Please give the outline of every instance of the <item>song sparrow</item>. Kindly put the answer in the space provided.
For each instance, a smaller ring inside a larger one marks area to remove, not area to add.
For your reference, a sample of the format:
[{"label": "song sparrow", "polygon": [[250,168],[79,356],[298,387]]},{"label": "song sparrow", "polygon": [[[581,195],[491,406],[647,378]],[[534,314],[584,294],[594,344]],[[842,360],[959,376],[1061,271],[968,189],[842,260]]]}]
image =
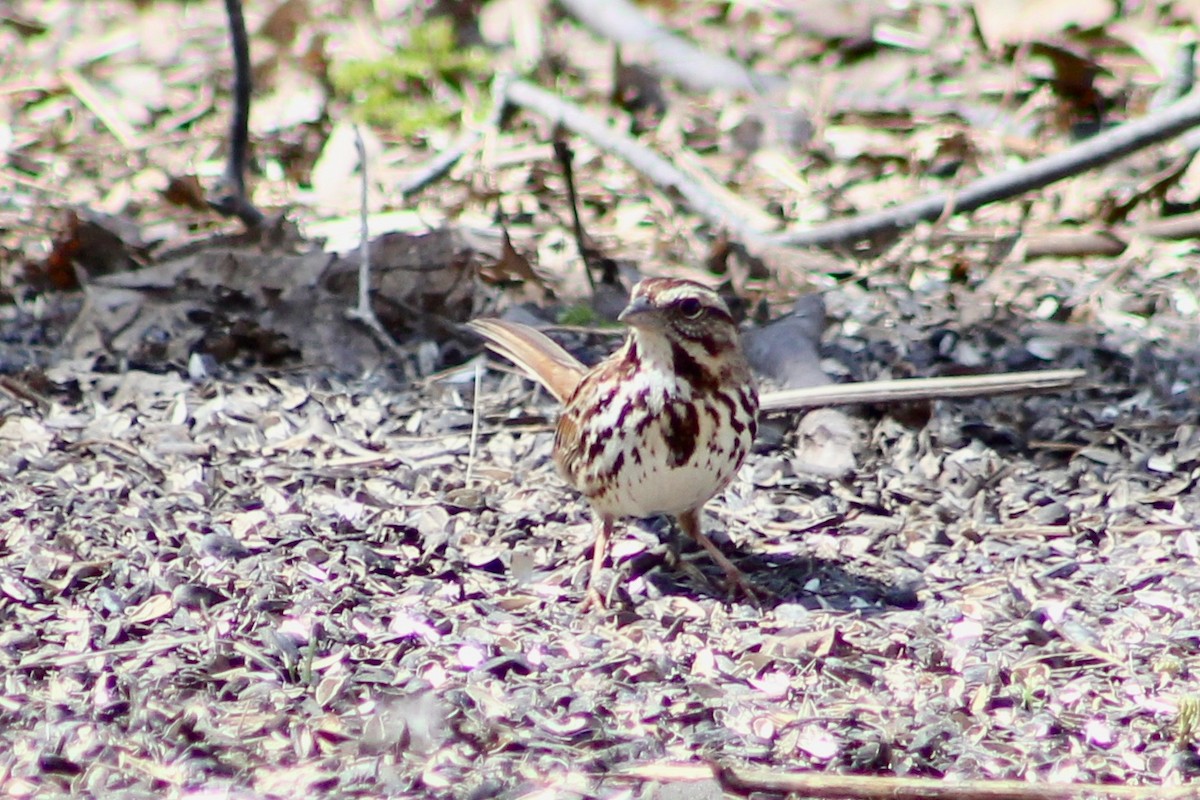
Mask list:
[{"label": "song sparrow", "polygon": [[556,426],[554,458],[561,475],[584,495],[597,515],[597,533],[588,587],[588,603],[602,604],[595,588],[616,518],[674,514],[681,528],[705,549],[736,586],[752,601],[757,599],[742,573],[701,531],[700,510],[707,501],[730,483],[746,456],[756,435],[758,399],[753,378],[740,346],[738,330],[725,303],[712,290],[691,281],[659,278],[643,280],[634,287],[630,302],[618,318],[632,328],[621,349],[589,370],[545,335],[524,325],[495,319],[474,320],[469,326],[486,339],[489,346],[545,385],[565,407]]}]

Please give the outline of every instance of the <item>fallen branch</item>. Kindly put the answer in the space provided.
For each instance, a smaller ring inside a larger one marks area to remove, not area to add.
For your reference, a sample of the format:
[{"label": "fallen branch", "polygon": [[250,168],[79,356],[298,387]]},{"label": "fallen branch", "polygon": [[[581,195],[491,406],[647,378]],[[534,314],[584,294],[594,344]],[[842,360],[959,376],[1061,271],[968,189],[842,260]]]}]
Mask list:
[{"label": "fallen branch", "polygon": [[951,193],[940,192],[888,209],[807,229],[769,233],[759,229],[681,171],[667,159],[571,103],[526,81],[514,81],[508,86],[507,99],[514,104],[555,121],[604,150],[623,159],[661,188],[678,192],[684,204],[752,249],[771,247],[833,247],[891,238],[920,222],[936,220],[949,212],[966,212],[1046,186],[1057,181],[1106,164],[1144,148],[1176,136],[1200,124],[1200,91],[1195,91],[1175,103],[1138,120],[1127,122],[1066,149],[997,175],[984,177]]},{"label": "fallen branch", "polygon": [[977,180],[951,193],[938,192],[912,202],[881,211],[800,231],[789,231],[763,236],[763,243],[767,245],[797,247],[846,245],[895,234],[920,222],[938,220],[949,208],[955,213],[973,211],[985,205],[1042,188],[1060,180],[1109,163],[1144,148],[1172,138],[1200,124],[1200,92],[1193,92],[1179,101],[1140,119],[1127,122],[1061,151],[999,174]]}]

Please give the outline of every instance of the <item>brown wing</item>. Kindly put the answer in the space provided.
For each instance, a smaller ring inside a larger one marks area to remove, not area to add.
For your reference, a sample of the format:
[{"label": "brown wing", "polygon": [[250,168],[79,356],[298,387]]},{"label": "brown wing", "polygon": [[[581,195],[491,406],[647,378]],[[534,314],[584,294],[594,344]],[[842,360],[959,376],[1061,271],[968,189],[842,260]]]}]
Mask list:
[{"label": "brown wing", "polygon": [[[624,346],[585,374],[569,399],[557,423],[553,457],[561,474],[590,501],[603,492],[605,484],[611,479],[611,472],[618,467],[599,455],[610,435],[621,435],[621,431],[602,431],[595,423],[595,416],[614,406],[625,406],[637,360],[629,357],[630,347],[628,340]],[[617,429],[626,426],[625,412],[616,418]]]},{"label": "brown wing", "polygon": [[571,396],[586,370],[585,366],[556,343],[534,328],[518,323],[492,318],[469,321],[467,326],[484,338],[489,348],[517,365],[530,377],[539,381],[563,404]]}]

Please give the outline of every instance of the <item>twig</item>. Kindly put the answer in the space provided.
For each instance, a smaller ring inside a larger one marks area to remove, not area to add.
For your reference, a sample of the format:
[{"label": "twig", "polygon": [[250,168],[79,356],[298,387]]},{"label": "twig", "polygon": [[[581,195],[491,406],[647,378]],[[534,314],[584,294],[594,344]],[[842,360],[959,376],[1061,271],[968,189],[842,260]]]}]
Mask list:
[{"label": "twig", "polygon": [[60,77],[65,85],[86,108],[97,117],[104,126],[117,140],[121,146],[127,150],[134,150],[139,146],[137,133],[130,124],[117,110],[114,104],[105,99],[92,83],[74,68],[66,68],[60,71]]},{"label": "twig", "polygon": [[18,668],[25,669],[50,665],[64,667],[86,662],[96,658],[136,654],[151,656],[174,648],[206,641],[208,637],[200,634],[190,634],[168,641],[141,642],[78,653],[63,653],[44,655],[37,655],[19,662]]},{"label": "twig", "polygon": [[597,281],[594,273],[600,273],[600,283],[616,284],[617,280],[617,264],[603,254],[598,248],[589,242],[580,217],[578,195],[574,178],[573,165],[574,154],[565,140],[556,137],[554,144],[554,151],[562,169],[572,217],[572,229],[578,251],[585,265],[585,274],[594,296],[597,288]]},{"label": "twig", "polygon": [[381,345],[397,356],[402,356],[403,352],[381,323],[374,311],[370,299],[370,277],[371,261],[368,206],[369,180],[366,149],[359,127],[355,124],[354,129],[356,150],[360,164],[360,260],[358,276],[358,298],[357,307],[346,310],[346,316],[365,325]]},{"label": "twig", "polygon": [[476,360],[474,380],[474,396],[472,411],[472,419],[469,443],[468,461],[464,483],[465,486],[471,486],[473,478],[473,471],[475,466],[480,424],[480,410],[482,394],[482,380],[484,359],[480,358]]},{"label": "twig", "polygon": [[17,377],[0,375],[0,392],[8,395],[18,402],[33,408],[44,414],[52,407],[49,400],[23,382]]},{"label": "twig", "polygon": [[370,305],[369,289],[370,271],[370,243],[368,207],[369,199],[369,187],[366,148],[359,128],[356,124],[354,128],[356,153],[359,159],[360,173],[360,264],[359,269],[357,314],[362,318],[374,317],[373,310]]},{"label": "twig", "polygon": [[1109,229],[1061,230],[1039,230],[1023,237],[1024,255],[1026,260],[1041,257],[1051,257],[1066,258],[1092,255],[1117,256],[1125,251],[1127,244],[1118,232]]},{"label": "twig", "polygon": [[959,780],[881,775],[852,775],[736,767],[693,763],[650,763],[619,771],[621,776],[640,780],[679,783],[718,780],[728,789],[741,795],[753,792],[770,792],[823,800],[1077,800],[1107,798],[1111,800],[1184,800],[1200,798],[1200,787],[1125,786],[1093,783],[1054,784],[1009,780]]},{"label": "twig", "polygon": [[225,216],[236,216],[249,228],[258,228],[262,223],[265,217],[247,198],[245,188],[245,176],[248,146],[248,130],[252,85],[251,68],[248,37],[240,0],[224,0],[229,24],[231,45],[234,58],[234,104],[229,133],[229,152],[223,179],[223,193],[209,203],[212,208]]},{"label": "twig", "polygon": [[661,188],[677,190],[687,205],[715,224],[726,228],[748,242],[761,240],[763,235],[747,221],[719,202],[699,184],[682,173],[668,160],[556,95],[524,81],[516,80],[509,85],[507,96],[512,103],[556,122],[592,142],[602,149],[619,156]]},{"label": "twig", "polygon": [[591,263],[592,249],[586,242],[578,207],[578,199],[573,172],[573,153],[566,140],[556,136],[553,145],[553,150],[561,168],[567,195],[567,201],[571,212],[572,222],[572,230],[576,245],[581,257],[585,263],[588,282],[594,292],[595,287],[593,276],[590,269]]},{"label": "twig", "polygon": [[954,377],[901,379],[842,384],[767,392],[760,399],[760,409],[765,412],[858,403],[896,402],[940,398],[958,398],[1002,394],[1048,392],[1068,388],[1086,375],[1085,370],[1071,369]]},{"label": "twig", "polygon": [[737,792],[764,791],[795,794],[803,797],[848,800],[1077,800],[1103,798],[1114,800],[1182,800],[1186,798],[1200,798],[1200,787],[1125,786],[1092,783],[1064,784],[1037,783],[1014,780],[956,780],[870,775],[835,775],[823,771],[806,773],[730,767],[720,770],[722,783]]}]

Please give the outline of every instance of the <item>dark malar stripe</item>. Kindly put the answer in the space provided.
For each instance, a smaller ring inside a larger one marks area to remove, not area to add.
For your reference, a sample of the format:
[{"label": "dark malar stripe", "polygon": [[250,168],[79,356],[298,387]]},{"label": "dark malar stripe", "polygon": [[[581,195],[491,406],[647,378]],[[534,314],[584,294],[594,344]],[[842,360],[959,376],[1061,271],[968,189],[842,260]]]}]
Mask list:
[{"label": "dark malar stripe", "polygon": [[674,372],[683,381],[691,384],[698,393],[710,393],[716,390],[719,385],[718,376],[705,369],[702,364],[689,353],[686,348],[675,341],[671,341],[671,347]]}]

